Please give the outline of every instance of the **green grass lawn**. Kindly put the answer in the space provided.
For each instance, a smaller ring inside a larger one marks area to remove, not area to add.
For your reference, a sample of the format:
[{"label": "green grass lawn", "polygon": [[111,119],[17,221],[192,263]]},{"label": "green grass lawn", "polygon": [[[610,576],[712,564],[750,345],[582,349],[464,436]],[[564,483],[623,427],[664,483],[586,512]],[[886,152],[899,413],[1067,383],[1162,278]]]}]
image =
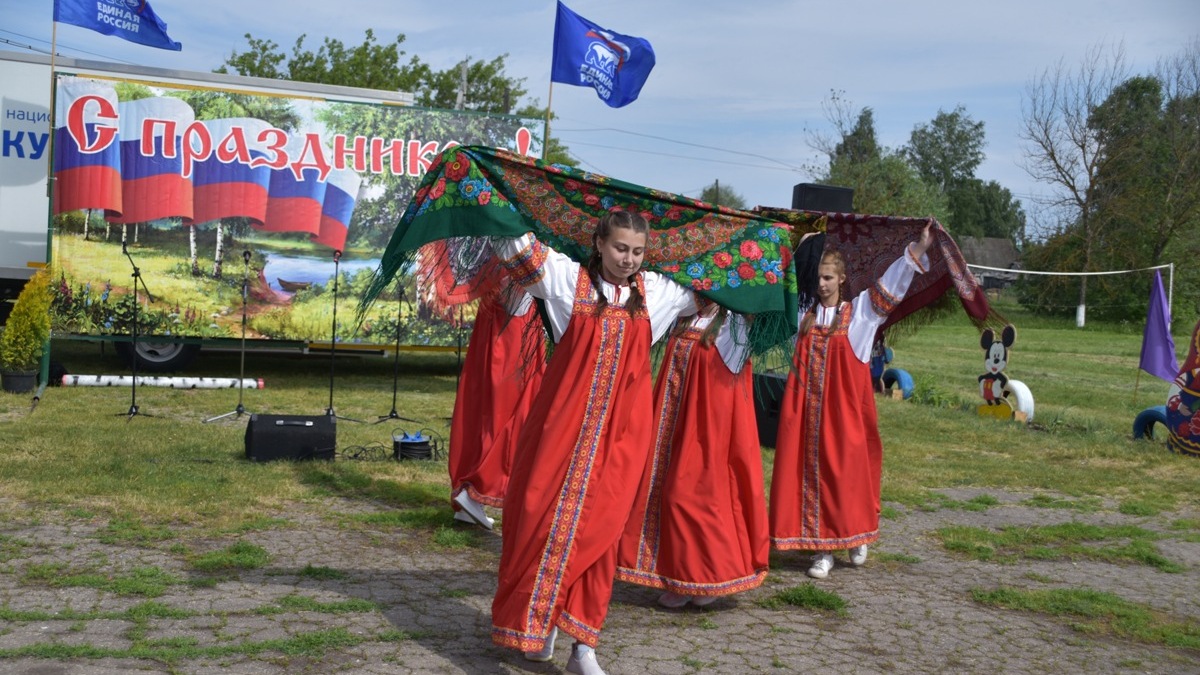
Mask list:
[{"label": "green grass lawn", "polygon": [[[140,386],[137,392],[142,415],[128,420],[129,388],[49,388],[31,413],[29,396],[1,395],[0,508],[72,509],[145,523],[186,523],[221,529],[245,527],[289,503],[333,495],[409,508],[447,506],[448,488],[444,458],[430,462],[354,461],[348,457],[391,458],[391,432],[426,430],[444,449],[457,378],[458,356],[451,354],[402,354],[397,410],[418,422],[337,423],[338,462],[256,464],[244,460],[245,417],[204,424],[203,419],[234,409],[237,390],[177,390]],[[1032,322],[1019,330],[1006,374],[1027,384],[1036,400],[1035,420],[1030,426],[978,417],[977,377],[984,366],[977,331],[964,319],[953,315],[893,343],[895,366],[915,376],[917,394],[908,402],[879,398],[880,424],[885,446],[883,497],[888,502],[916,508],[939,504],[939,489],[967,486],[1052,493],[1051,499],[1094,507],[1098,500],[1114,500],[1123,512],[1146,515],[1200,505],[1200,460],[1169,454],[1161,442],[1131,440],[1132,420],[1142,408],[1164,403],[1168,384],[1136,371],[1141,329]],[[249,352],[246,376],[265,379],[266,388],[244,392],[249,412],[321,415],[329,403],[329,357]],[[392,408],[392,358],[388,356],[339,357],[335,367],[335,409],[339,414],[372,422]],[[112,350],[91,342],[55,341],[54,354],[72,373],[127,374]],[[239,373],[237,352],[203,353],[189,374],[234,377]],[[764,449],[764,465],[770,468],[773,452]]]}]

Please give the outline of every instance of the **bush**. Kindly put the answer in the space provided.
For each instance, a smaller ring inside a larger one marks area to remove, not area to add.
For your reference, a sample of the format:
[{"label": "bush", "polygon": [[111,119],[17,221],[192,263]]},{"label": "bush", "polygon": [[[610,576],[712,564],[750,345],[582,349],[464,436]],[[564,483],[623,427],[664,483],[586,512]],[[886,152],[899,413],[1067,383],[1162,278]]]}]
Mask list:
[{"label": "bush", "polygon": [[42,269],[32,276],[19,295],[0,339],[0,369],[10,372],[28,371],[36,368],[41,357],[44,345],[50,336],[51,327],[49,310],[54,297],[50,284],[50,273],[48,269]]}]

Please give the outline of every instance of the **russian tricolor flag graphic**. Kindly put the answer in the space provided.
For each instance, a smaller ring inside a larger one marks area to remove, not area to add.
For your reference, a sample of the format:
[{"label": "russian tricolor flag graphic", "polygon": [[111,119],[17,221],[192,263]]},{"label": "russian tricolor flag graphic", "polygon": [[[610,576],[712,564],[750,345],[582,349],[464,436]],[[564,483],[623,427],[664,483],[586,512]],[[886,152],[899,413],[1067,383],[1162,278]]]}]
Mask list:
[{"label": "russian tricolor flag graphic", "polygon": [[[277,232],[306,232],[315,237],[319,236],[323,204],[327,184],[319,179],[319,169],[311,168],[302,170],[298,180],[290,165],[271,171],[267,209],[262,230]],[[286,156],[294,161],[303,156],[306,139],[301,136],[290,136],[286,148]]]},{"label": "russian tricolor flag graphic", "polygon": [[344,250],[351,218],[353,214],[362,178],[355,172],[349,169],[335,169],[329,174],[322,209],[319,234],[312,238],[314,242],[327,246],[336,251]]},{"label": "russian tricolor flag graphic", "polygon": [[53,160],[55,182],[52,201],[54,214],[84,209],[104,209],[119,213],[123,207],[121,189],[118,105],[116,92],[110,84],[81,78],[63,77],[57,83]]},{"label": "russian tricolor flag graphic", "polygon": [[120,138],[122,187],[124,210],[108,214],[107,220],[114,223],[140,223],[168,217],[193,218],[193,193],[191,181],[183,175],[183,163],[180,141],[183,132],[194,120],[194,113],[190,106],[180,99],[168,97],[152,97],[120,103]]},{"label": "russian tricolor flag graphic", "polygon": [[251,167],[251,160],[265,156],[266,141],[260,139],[260,133],[272,127],[268,122],[253,118],[227,118],[202,122],[207,129],[214,145],[211,155],[195,164],[193,170],[194,200],[193,223],[203,223],[229,217],[243,217],[251,219],[254,225],[260,227],[266,222],[268,198],[272,170],[266,166]]}]

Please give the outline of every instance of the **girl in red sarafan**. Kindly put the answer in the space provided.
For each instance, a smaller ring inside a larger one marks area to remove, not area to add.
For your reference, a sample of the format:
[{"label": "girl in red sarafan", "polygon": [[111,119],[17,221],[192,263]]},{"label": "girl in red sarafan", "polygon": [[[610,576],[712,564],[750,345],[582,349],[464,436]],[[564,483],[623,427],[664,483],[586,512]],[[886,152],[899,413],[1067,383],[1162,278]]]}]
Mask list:
[{"label": "girl in red sarafan", "polygon": [[658,427],[653,452],[619,550],[617,579],[664,590],[658,601],[665,607],[706,606],[718,598],[759,587],[767,575],[769,545],[761,450],[755,420],[752,371],[745,346],[748,342],[745,319],[713,305],[704,314],[682,322],[669,341],[653,395]]},{"label": "girl in red sarafan", "polygon": [[585,267],[528,236],[504,241],[499,247],[511,279],[544,301],[556,346],[530,413],[521,430],[503,510],[503,537],[497,589],[492,608],[493,642],[524,651],[527,660],[551,661],[557,632],[561,629],[576,640],[566,671],[586,675],[603,675],[594,651],[607,612],[614,581],[618,543],[632,507],[653,440],[652,389],[649,349],[679,316],[694,314],[699,308],[694,293],[659,274],[640,271],[648,236],[648,225],[640,215],[616,210],[600,218],[593,236],[594,253]]},{"label": "girl in red sarafan", "polygon": [[866,562],[868,545],[878,540],[882,449],[869,364],[872,344],[878,329],[907,292],[914,274],[929,269],[926,252],[932,242],[931,224],[926,226],[917,242],[910,243],[904,256],[894,262],[874,285],[848,301],[842,299],[842,286],[846,278],[844,257],[837,251],[824,251],[818,269],[817,302],[800,316],[800,327],[793,362],[781,402],[770,502],[771,542],[777,550],[816,550],[807,575],[824,580],[834,565],[832,551],[848,549],[851,565],[860,566]]},{"label": "girl in red sarafan", "polygon": [[519,287],[504,283],[498,290],[481,299],[458,386],[453,413],[448,453],[448,465],[456,519],[492,529],[494,522],[483,506],[502,507],[512,462],[515,440],[540,386],[545,366],[544,334],[531,296]]}]

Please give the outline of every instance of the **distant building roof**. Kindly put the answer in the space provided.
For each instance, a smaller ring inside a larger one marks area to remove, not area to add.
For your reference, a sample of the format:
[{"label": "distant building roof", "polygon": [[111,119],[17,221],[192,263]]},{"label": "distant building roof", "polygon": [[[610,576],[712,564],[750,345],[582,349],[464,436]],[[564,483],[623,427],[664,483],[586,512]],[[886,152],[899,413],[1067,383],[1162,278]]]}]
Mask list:
[{"label": "distant building roof", "polygon": [[1019,263],[1020,255],[1011,239],[1005,238],[958,237],[957,242],[965,260],[968,264],[1007,269],[1020,269]]}]

